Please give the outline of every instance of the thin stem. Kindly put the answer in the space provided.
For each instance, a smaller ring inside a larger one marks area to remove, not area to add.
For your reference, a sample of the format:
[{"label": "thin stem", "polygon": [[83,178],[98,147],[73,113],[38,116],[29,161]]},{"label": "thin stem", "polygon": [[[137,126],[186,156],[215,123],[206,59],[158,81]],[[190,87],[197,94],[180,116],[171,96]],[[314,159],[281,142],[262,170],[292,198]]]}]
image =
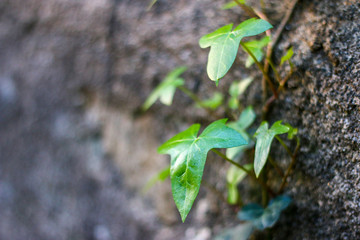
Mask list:
[{"label": "thin stem", "polygon": [[190,90],[183,86],[178,86],[178,90],[179,89],[188,96],[197,104],[208,112],[211,116],[215,118],[219,118],[212,109],[210,109],[204,105],[200,99]]},{"label": "thin stem", "polygon": [[275,136],[275,137],[279,142],[285,149],[289,155],[291,157],[293,154],[286,144],[284,142],[279,136]]},{"label": "thin stem", "polygon": [[282,170],[276,162],[270,155],[268,158],[268,159],[270,163],[275,169],[280,176],[283,177],[284,175],[283,171]]},{"label": "thin stem", "polygon": [[277,92],[270,79],[268,74],[264,71],[264,67],[262,65],[256,58],[251,51],[247,48],[245,44],[241,42],[240,44],[241,44],[245,51],[249,54],[256,64],[263,74],[263,75],[267,81],[276,99],[277,99]]},{"label": "thin stem", "polygon": [[178,90],[179,89],[192,99],[192,100],[200,106],[204,108],[208,108],[207,107],[203,105],[202,101],[191,91],[185,87],[183,86],[178,86]]},{"label": "thin stem", "polygon": [[278,88],[278,93],[282,90],[287,81],[288,81],[295,70],[294,66],[293,68],[292,66],[289,73],[280,83],[280,84]]},{"label": "thin stem", "polygon": [[281,185],[279,190],[278,193],[281,193],[284,189],[287,183],[287,179],[296,162],[296,157],[298,152],[300,148],[300,141],[298,137],[296,137],[297,144],[293,154],[292,154],[291,158],[292,160],[288,168],[285,173],[284,177],[283,177]]},{"label": "thin stem", "polygon": [[239,168],[245,172],[249,175],[252,175],[251,171],[248,170],[241,165],[234,161],[226,157],[226,155],[225,155],[219,151],[215,149],[211,149],[212,151],[221,157],[225,160],[229,162]]},{"label": "thin stem", "polygon": [[241,165],[230,159],[225,156],[227,155],[225,155],[219,151],[215,149],[211,149],[212,151],[225,160],[236,166],[245,172],[252,178],[257,182],[272,196],[274,196],[274,193],[264,182],[257,178],[256,177],[253,173],[245,168]]},{"label": "thin stem", "polygon": [[[293,0],[290,5],[290,6],[281,22],[274,35],[271,42],[269,43],[267,48],[266,57],[264,65],[264,70],[266,74],[268,74],[269,68],[269,61],[266,59],[271,59],[273,50],[279,39],[283,31],[293,12],[298,1],[299,0]],[[266,87],[265,80],[266,82],[265,74],[262,81],[263,88],[265,85]],[[266,98],[266,90],[265,92],[264,90],[263,95],[264,101]]]},{"label": "thin stem", "polygon": [[[295,67],[293,65],[289,65],[292,66],[288,75],[283,79],[281,81],[277,90],[277,92],[279,95],[282,90],[283,90],[284,86],[286,83],[288,81],[295,70]],[[274,96],[274,95],[267,100],[263,108],[263,118],[264,118],[269,109],[271,104],[276,100]]]},{"label": "thin stem", "polygon": [[269,64],[274,72],[275,74],[275,76],[277,80],[279,83],[280,84],[282,80],[281,79],[280,75],[276,68],[271,59],[267,59]]},{"label": "thin stem", "polygon": [[245,4],[241,4],[238,0],[234,0],[235,3],[237,3],[237,5],[241,8],[251,17],[257,17],[257,15],[252,8]]}]

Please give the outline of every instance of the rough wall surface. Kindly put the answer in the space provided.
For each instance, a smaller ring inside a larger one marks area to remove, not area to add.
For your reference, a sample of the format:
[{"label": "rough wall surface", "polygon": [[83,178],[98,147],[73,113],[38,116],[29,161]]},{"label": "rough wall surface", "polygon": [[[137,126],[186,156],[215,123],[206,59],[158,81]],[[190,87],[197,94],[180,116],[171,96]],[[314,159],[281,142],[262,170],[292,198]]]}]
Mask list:
[{"label": "rough wall surface", "polygon": [[[156,103],[146,114],[139,114],[138,110],[146,97],[168,72],[176,66],[185,65],[190,68],[184,75],[187,86],[205,98],[217,89],[206,75],[207,50],[201,50],[196,42],[202,35],[230,22],[239,23],[248,17],[239,9],[224,11],[218,10],[223,2],[182,0],[178,1],[159,0],[152,10],[147,13],[145,1],[117,0],[72,1],[68,0],[2,0],[0,6],[0,239],[146,239],[207,239],[225,227],[236,225],[235,211],[221,202],[218,196],[204,186],[186,224],[181,224],[170,195],[169,182],[158,186],[144,197],[138,193],[146,180],[167,162],[167,157],[156,155],[156,146],[177,132],[196,122],[207,124],[206,112],[193,107],[191,100],[181,93],[176,93],[172,109]],[[271,233],[274,239],[356,239],[360,237],[359,159],[360,131],[360,3],[356,0],[330,0],[316,1],[304,0],[299,2],[278,45],[277,61],[287,47],[293,46],[295,53],[294,62],[298,70],[288,82],[285,93],[270,111],[269,117],[273,120],[283,119],[299,128],[302,145],[294,175],[286,192],[294,198],[294,202]],[[241,55],[229,75],[221,81],[220,90],[225,92],[231,80],[253,75],[256,79],[242,101],[257,107],[258,113],[261,105],[260,77],[254,68],[248,69],[242,67],[247,56]],[[224,191],[226,165],[211,158],[204,174],[205,184]],[[288,5],[288,1],[265,1],[270,21],[277,26]],[[248,1],[256,6],[259,1]]]}]

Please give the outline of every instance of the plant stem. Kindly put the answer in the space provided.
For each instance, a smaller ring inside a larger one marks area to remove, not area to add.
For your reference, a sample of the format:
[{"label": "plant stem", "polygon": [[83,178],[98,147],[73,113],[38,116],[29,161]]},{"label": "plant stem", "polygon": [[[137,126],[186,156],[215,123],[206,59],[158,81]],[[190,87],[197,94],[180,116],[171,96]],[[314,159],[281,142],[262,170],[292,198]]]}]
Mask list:
[{"label": "plant stem", "polygon": [[282,180],[282,182],[279,190],[278,193],[281,193],[284,189],[287,183],[287,179],[296,162],[296,157],[298,152],[300,148],[300,141],[298,137],[296,137],[297,144],[293,154],[291,156],[292,161],[291,162]]},{"label": "plant stem", "polygon": [[192,91],[187,88],[183,86],[178,86],[178,89],[182,91],[182,92],[188,96],[197,104],[204,109],[212,116],[215,118],[219,118],[214,112],[213,110],[208,108],[209,107],[204,106],[204,105],[201,100],[197,97],[197,95],[192,92]]},{"label": "plant stem", "polygon": [[234,0],[235,3],[237,3],[237,5],[241,8],[251,17],[257,17],[257,15],[251,7],[245,4],[241,4],[238,0]]},{"label": "plant stem", "polygon": [[270,163],[275,169],[280,176],[283,177],[284,175],[283,171],[282,170],[279,166],[270,155],[269,157],[268,155],[268,159]]},{"label": "plant stem", "polygon": [[275,136],[275,137],[279,142],[285,149],[290,157],[293,155],[293,154],[286,144],[284,142],[279,136]]},{"label": "plant stem", "polygon": [[245,168],[241,165],[230,159],[225,156],[227,155],[225,155],[219,151],[215,149],[211,149],[212,151],[225,160],[229,162],[239,168],[245,172],[252,178],[262,186],[271,196],[275,196],[273,191],[261,180],[257,178],[256,177],[253,173]]},{"label": "plant stem", "polygon": [[281,78],[278,71],[277,70],[271,59],[267,59],[269,64],[274,72],[276,78],[280,85],[281,81]]},{"label": "plant stem", "polygon": [[206,106],[204,106],[199,98],[190,90],[183,86],[178,86],[178,90],[179,89],[192,99],[192,100],[200,106],[204,108],[206,108]]},{"label": "plant stem", "polygon": [[[269,61],[266,59],[271,59],[273,50],[279,39],[283,31],[285,26],[289,20],[291,16],[298,1],[299,0],[293,0],[290,5],[290,6],[275,33],[273,37],[271,42],[268,44],[265,61],[264,68],[265,73],[268,74],[269,68]],[[263,87],[265,84],[266,79],[264,75],[262,82]],[[263,95],[265,101],[266,98],[266,95]]]},{"label": "plant stem", "polygon": [[263,66],[262,65],[256,58],[251,51],[247,48],[245,44],[241,42],[240,44],[241,44],[245,51],[249,54],[256,64],[263,74],[263,75],[268,83],[276,99],[277,99],[277,92],[270,79],[268,73],[266,73]]},{"label": "plant stem", "polygon": [[[285,78],[281,80],[280,84],[277,90],[277,92],[279,95],[282,90],[283,90],[284,86],[291,76],[295,70],[295,68],[292,64],[291,66],[292,66],[289,73]],[[268,111],[271,104],[276,100],[274,96],[274,95],[267,100],[264,106],[262,111],[263,113],[263,119],[264,117]]]}]

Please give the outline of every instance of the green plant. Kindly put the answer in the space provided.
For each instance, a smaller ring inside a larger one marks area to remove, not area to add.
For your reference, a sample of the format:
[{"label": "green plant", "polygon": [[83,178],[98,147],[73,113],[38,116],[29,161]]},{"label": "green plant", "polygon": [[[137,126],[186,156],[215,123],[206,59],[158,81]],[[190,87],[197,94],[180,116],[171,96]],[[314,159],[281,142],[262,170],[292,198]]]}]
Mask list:
[{"label": "green plant", "polygon": [[[176,89],[180,90],[196,102],[196,107],[204,108],[212,117],[218,117],[213,111],[220,107],[225,108],[225,112],[231,111],[235,113],[241,111],[239,117],[228,123],[226,118],[212,122],[199,136],[200,124],[194,124],[184,131],[179,133],[167,141],[158,148],[159,154],[169,154],[171,158],[170,166],[153,178],[147,188],[156,182],[170,176],[173,195],[175,203],[184,222],[199,191],[208,152],[211,151],[232,164],[228,170],[226,179],[228,188],[228,203],[243,206],[243,202],[237,186],[247,175],[262,188],[262,205],[252,203],[244,206],[238,215],[240,220],[249,222],[227,231],[218,238],[241,233],[245,237],[249,236],[254,228],[260,230],[273,226],[280,216],[280,212],[290,204],[291,200],[288,196],[281,195],[286,185],[288,177],[295,163],[297,153],[300,146],[300,142],[297,136],[297,129],[288,124],[282,124],[282,120],[275,122],[269,129],[269,124],[265,119],[269,107],[278,97],[295,68],[290,59],[294,53],[291,47],[282,58],[280,65],[289,62],[291,70],[283,79],[271,59],[271,54],[274,43],[279,37],[266,36],[259,40],[242,42],[243,38],[258,35],[272,28],[271,24],[263,19],[252,18],[241,23],[233,29],[233,24],[226,25],[203,37],[198,41],[201,48],[210,48],[207,66],[207,72],[210,79],[218,85],[220,79],[224,77],[234,63],[240,46],[249,55],[245,67],[250,67],[254,62],[263,75],[266,84],[263,89],[263,96],[267,95],[266,85],[270,87],[273,95],[263,103],[263,122],[257,129],[251,128],[257,118],[252,106],[243,107],[239,99],[253,81],[253,78],[248,78],[232,83],[229,90],[230,99],[225,105],[223,95],[217,92],[211,98],[203,100],[184,86],[185,81],[179,76],[186,71],[186,67],[180,67],[175,69],[166,76],[164,80],[150,95],[143,105],[143,110],[147,110],[158,99],[166,105],[171,105]],[[291,157],[291,161],[285,173],[282,169],[270,155],[271,145],[275,138]],[[267,180],[269,168],[264,168],[268,162],[282,179],[276,192],[267,184]],[[256,13],[245,1],[234,0],[223,7],[225,10],[239,5],[251,15]],[[292,152],[285,141],[278,135],[287,134],[289,140],[296,140],[296,146]],[[255,153],[254,160],[249,163],[242,165],[245,153],[253,150]],[[217,148],[226,148],[226,154],[221,153]],[[268,65],[273,71],[273,77],[269,73]],[[264,55],[263,48],[267,47],[268,51]],[[261,64],[264,59],[266,64]],[[269,203],[269,197],[273,199]]]}]

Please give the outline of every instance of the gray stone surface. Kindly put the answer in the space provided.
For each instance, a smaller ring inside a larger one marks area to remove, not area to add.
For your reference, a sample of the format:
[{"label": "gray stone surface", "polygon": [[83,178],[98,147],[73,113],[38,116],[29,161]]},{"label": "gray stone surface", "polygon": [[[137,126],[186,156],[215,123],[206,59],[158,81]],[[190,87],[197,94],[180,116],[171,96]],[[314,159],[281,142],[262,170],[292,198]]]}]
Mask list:
[{"label": "gray stone surface", "polygon": [[[206,124],[213,120],[208,118],[205,111],[194,108],[190,99],[180,92],[176,93],[173,107],[167,107],[157,103],[144,115],[138,109],[151,91],[171,69],[184,64],[189,68],[184,75],[187,87],[198,93],[201,98],[209,97],[217,88],[206,76],[206,62],[208,50],[199,49],[197,42],[202,35],[230,22],[239,23],[248,17],[239,9],[224,11],[218,10],[224,1],[171,1],[159,0],[150,12],[146,11],[147,2],[126,0],[26,0],[1,0],[0,8],[0,239],[206,239],[228,227],[237,225],[236,210],[226,205],[208,186],[213,186],[225,195],[225,173],[228,166],[210,154],[204,177],[204,185],[186,223],[182,225],[171,198],[169,181],[159,185],[143,196],[139,192],[148,179],[167,163],[167,157],[156,154],[156,147],[174,134],[195,122]],[[276,239],[356,239],[360,237],[359,160],[360,130],[360,5],[357,0],[326,0],[318,1],[302,0],[298,5],[279,42],[275,56],[277,62],[287,47],[294,46],[294,62],[298,70],[289,81],[284,92],[268,114],[272,122],[281,118],[299,128],[302,145],[294,174],[286,191],[295,200],[269,235]],[[259,114],[261,107],[260,75],[255,68],[244,69],[245,54],[240,54],[232,70],[220,83],[219,90],[225,93],[232,80],[252,76],[257,78],[241,101],[245,104],[253,104]],[[288,1],[265,1],[269,20],[277,26],[287,7]],[[242,185],[245,200],[256,199],[256,189],[249,193]],[[289,160],[281,154],[278,159],[286,164]],[[258,7],[259,1],[248,1]],[[257,233],[258,238],[262,239],[264,235]]]}]

